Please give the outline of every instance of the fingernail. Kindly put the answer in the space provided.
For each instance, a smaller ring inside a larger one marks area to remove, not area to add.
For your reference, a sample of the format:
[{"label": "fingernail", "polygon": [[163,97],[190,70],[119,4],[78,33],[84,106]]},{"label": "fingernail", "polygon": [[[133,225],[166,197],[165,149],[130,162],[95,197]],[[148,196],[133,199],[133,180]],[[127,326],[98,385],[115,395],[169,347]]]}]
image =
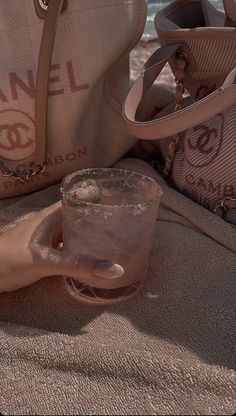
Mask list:
[{"label": "fingernail", "polygon": [[94,272],[97,277],[106,278],[111,278],[111,279],[120,277],[124,274],[124,270],[122,266],[118,265],[108,261],[100,261],[102,262],[98,262],[95,269],[95,272]]}]

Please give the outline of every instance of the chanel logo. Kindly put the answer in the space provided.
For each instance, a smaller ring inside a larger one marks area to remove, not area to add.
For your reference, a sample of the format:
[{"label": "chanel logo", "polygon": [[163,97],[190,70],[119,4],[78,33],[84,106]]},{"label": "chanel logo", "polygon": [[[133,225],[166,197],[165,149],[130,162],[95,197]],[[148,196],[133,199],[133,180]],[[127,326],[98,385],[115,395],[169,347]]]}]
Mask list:
[{"label": "chanel logo", "polygon": [[205,155],[209,154],[214,150],[212,145],[208,145],[217,138],[217,129],[213,128],[210,128],[204,125],[201,125],[194,128],[193,129],[194,132],[202,132],[195,142],[195,145],[189,138],[188,140],[188,144],[190,148],[190,149],[199,151],[201,153]]},{"label": "chanel logo", "polygon": [[217,157],[220,151],[222,143],[223,137],[223,132],[224,118],[222,114],[218,114],[214,119],[209,121],[207,125],[201,125],[197,126],[192,129],[188,130],[185,134],[184,142],[185,148],[185,157],[190,165],[196,168],[201,168],[206,166],[212,163]]},{"label": "chanel logo", "polygon": [[29,138],[26,139],[28,139],[24,144],[24,140],[21,135],[21,129],[26,132],[30,130],[28,126],[23,123],[16,123],[12,126],[7,124],[0,125],[0,134],[2,133],[4,136],[4,130],[6,130],[6,134],[8,142],[8,145],[3,143],[0,143],[0,147],[1,149],[9,151],[17,149],[24,149],[28,147],[32,144],[33,140]]},{"label": "chanel logo", "polygon": [[10,109],[11,110],[4,110],[0,112],[0,157],[10,160],[23,160],[29,158],[34,152],[34,148],[35,144],[34,139],[34,132],[35,128],[34,121],[29,115],[22,111]]}]

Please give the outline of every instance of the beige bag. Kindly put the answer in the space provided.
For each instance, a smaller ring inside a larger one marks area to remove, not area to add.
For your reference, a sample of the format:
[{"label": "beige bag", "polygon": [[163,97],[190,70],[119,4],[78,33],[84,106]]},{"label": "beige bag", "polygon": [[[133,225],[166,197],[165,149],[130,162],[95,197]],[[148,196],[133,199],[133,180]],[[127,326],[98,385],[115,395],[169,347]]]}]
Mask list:
[{"label": "beige bag", "polygon": [[[224,26],[225,22],[232,25],[236,19],[236,3],[224,0],[226,15],[215,10],[207,0],[177,0],[157,15],[155,20],[162,43],[166,45],[158,49],[145,64],[142,72],[133,86],[126,99],[123,112],[131,132],[137,137],[147,140],[158,140],[165,162],[163,169],[164,175],[171,178],[179,190],[207,208],[215,212],[231,223],[236,224],[236,63],[236,28]],[[167,62],[169,62],[176,79],[176,102],[156,115],[155,119],[143,122],[136,119],[136,111],[142,99],[152,85]],[[184,87],[188,90],[191,96],[183,99]],[[217,27],[197,27],[206,24],[214,23]]]},{"label": "beige bag", "polygon": [[81,168],[93,166],[101,167],[112,165],[133,145],[135,139],[130,137],[121,114],[122,103],[129,88],[129,52],[136,44],[143,33],[146,17],[146,0],[46,0],[9,0],[0,2],[0,37],[1,53],[0,76],[0,172],[0,198],[14,196],[45,187],[61,179],[64,175]]}]

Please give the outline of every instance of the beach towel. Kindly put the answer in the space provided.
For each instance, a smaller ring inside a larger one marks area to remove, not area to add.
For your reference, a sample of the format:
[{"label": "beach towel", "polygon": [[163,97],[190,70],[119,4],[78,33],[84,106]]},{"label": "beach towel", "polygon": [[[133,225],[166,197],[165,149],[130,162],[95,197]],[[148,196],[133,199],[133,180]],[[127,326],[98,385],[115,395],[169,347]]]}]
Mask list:
[{"label": "beach towel", "polygon": [[[135,170],[153,177],[160,183],[164,192],[157,222],[149,269],[144,288],[138,295],[126,302],[111,306],[88,306],[75,301],[66,291],[62,277],[50,277],[13,293],[0,295],[0,412],[6,415],[64,414],[135,415],[230,415],[234,413],[236,402],[235,344],[236,244],[236,232],[234,227],[195,202],[174,189],[147,164],[141,160],[127,159],[120,162],[118,166]],[[60,198],[59,184],[31,195],[0,202],[0,216],[1,232],[23,219],[29,214],[53,203]]]}]

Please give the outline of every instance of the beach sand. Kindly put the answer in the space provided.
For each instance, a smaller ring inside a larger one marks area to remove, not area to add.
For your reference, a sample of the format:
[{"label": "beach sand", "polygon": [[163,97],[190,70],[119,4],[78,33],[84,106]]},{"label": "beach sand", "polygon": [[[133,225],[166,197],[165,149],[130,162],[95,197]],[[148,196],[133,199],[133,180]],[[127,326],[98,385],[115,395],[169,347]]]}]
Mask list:
[{"label": "beach sand", "polygon": [[[140,40],[136,47],[132,50],[130,55],[131,71],[131,79],[136,79],[139,74],[141,70],[143,65],[149,57],[160,45],[157,39],[153,39],[148,41]],[[166,84],[174,89],[174,78],[171,72],[169,65],[167,64],[163,69],[159,77],[157,82],[162,84]]]}]

